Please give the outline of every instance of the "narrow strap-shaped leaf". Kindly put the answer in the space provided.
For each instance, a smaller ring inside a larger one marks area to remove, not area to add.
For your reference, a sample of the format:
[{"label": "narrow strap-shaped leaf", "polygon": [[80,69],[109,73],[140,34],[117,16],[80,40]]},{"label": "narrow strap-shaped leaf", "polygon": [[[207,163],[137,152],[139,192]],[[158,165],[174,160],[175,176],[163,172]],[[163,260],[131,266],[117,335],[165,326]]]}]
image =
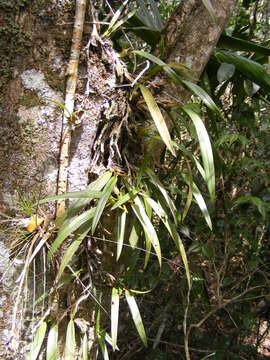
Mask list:
[{"label": "narrow strap-shaped leaf", "polygon": [[66,335],[65,354],[65,360],[75,360],[76,356],[76,347],[75,334],[75,330],[74,321],[71,319],[68,324]]},{"label": "narrow strap-shaped leaf", "polygon": [[190,166],[188,160],[186,160],[187,165],[188,169],[188,177],[189,181],[188,188],[189,186],[188,194],[185,206],[183,211],[182,222],[183,222],[189,210],[192,200],[192,174]]},{"label": "narrow strap-shaped leaf", "polygon": [[87,333],[84,333],[82,344],[82,360],[88,360],[88,340]]},{"label": "narrow strap-shaped leaf", "polygon": [[46,354],[46,360],[56,360],[57,358],[57,351],[58,333],[58,325],[56,321],[54,322],[53,322],[50,328],[48,336]]},{"label": "narrow strap-shaped leaf", "polygon": [[158,178],[151,169],[147,168],[146,171],[150,178],[152,183],[157,187],[162,194],[165,199],[168,206],[173,216],[175,222],[177,225],[178,220],[177,219],[177,210],[172,200]]},{"label": "narrow strap-shaped leaf", "polygon": [[51,257],[69,235],[75,231],[89,220],[92,219],[95,213],[96,208],[91,208],[78,216],[74,218],[69,221],[66,221],[60,230],[57,237],[53,243],[51,248],[48,253],[48,262],[50,262]]},{"label": "narrow strap-shaped leaf", "polygon": [[58,195],[49,196],[39,201],[39,204],[41,204],[52,201],[66,199],[70,199],[74,198],[75,199],[79,199],[83,198],[84,199],[88,199],[90,198],[91,200],[95,198],[99,198],[101,196],[101,192],[96,191],[92,191],[82,190],[84,191],[70,192],[69,192]]},{"label": "narrow strap-shaped leaf", "polygon": [[113,176],[108,182],[104,188],[102,192],[102,194],[98,202],[93,220],[92,225],[92,236],[94,233],[96,228],[108,200],[110,196],[117,181],[117,177],[115,176]]},{"label": "narrow strap-shaped leaf", "polygon": [[199,116],[190,108],[188,106],[184,106],[183,108],[185,112],[189,115],[194,124],[200,145],[201,152],[203,163],[205,174],[205,178],[210,196],[211,201],[214,202],[215,200],[215,175],[214,160],[213,156],[211,143],[206,129],[203,122]]},{"label": "narrow strap-shaped leaf", "polygon": [[214,102],[207,92],[204,90],[198,85],[197,84],[187,80],[182,79],[170,66],[158,58],[153,55],[148,53],[141,50],[137,50],[132,52],[140,56],[144,57],[162,67],[162,68],[170,77],[176,84],[183,85],[183,84],[191,91],[201,99],[205,105],[215,112],[221,117],[222,117],[222,115]]},{"label": "narrow strap-shaped leaf", "polygon": [[161,205],[151,198],[145,195],[145,199],[149,204],[158,216],[162,221],[166,227],[173,240],[174,241],[183,261],[186,273],[186,275],[189,287],[191,286],[190,273],[186,254],[182,241],[179,235],[175,226],[169,219],[164,209]]},{"label": "narrow strap-shaped leaf", "polygon": [[43,341],[45,337],[47,327],[47,323],[46,322],[42,322],[38,329],[36,333],[33,341],[31,347],[29,358],[29,360],[36,360],[38,357]]},{"label": "narrow strap-shaped leaf", "polygon": [[60,278],[64,270],[79,247],[81,243],[91,228],[91,222],[93,221],[88,221],[78,229],[75,233],[72,242],[69,246],[64,255],[56,277],[57,282]]},{"label": "narrow strap-shaped leaf", "polygon": [[146,269],[149,261],[151,250],[152,245],[148,235],[147,234],[146,232],[145,234],[145,254],[144,269]]},{"label": "narrow strap-shaped leaf", "polygon": [[120,257],[122,251],[124,239],[126,223],[126,211],[122,211],[118,218],[118,222],[117,241],[117,249],[116,260],[118,261]]},{"label": "narrow strap-shaped leaf", "polygon": [[107,347],[103,336],[99,335],[98,336],[98,340],[100,347],[103,357],[104,360],[109,360],[109,357]]},{"label": "narrow strap-shaped leaf", "polygon": [[111,329],[112,345],[113,351],[115,351],[117,344],[118,321],[119,315],[119,306],[120,290],[117,288],[112,287],[111,304]]},{"label": "narrow strap-shaped leaf", "polygon": [[159,241],[155,230],[151,222],[146,213],[142,203],[138,196],[134,199],[135,204],[131,206],[134,212],[141,224],[150,241],[152,244],[157,255],[160,267],[162,263],[161,252]]},{"label": "narrow strap-shaped leaf", "polygon": [[109,25],[107,30],[106,31],[103,35],[104,37],[108,36],[111,32],[113,28],[120,16],[123,10],[124,9],[128,2],[128,0],[125,0],[119,8],[115,13]]},{"label": "narrow strap-shaped leaf", "polygon": [[[200,191],[196,184],[193,181],[192,186],[193,195],[198,204],[203,215],[208,226],[209,226],[210,230],[212,230],[212,224],[211,220],[206,204]],[[188,185],[189,181],[189,180],[186,174],[182,173],[182,177]]]},{"label": "narrow strap-shaped leaf", "polygon": [[140,88],[143,96],[148,108],[154,122],[161,137],[165,144],[172,154],[173,156],[177,156],[174,149],[172,143],[171,137],[165,121],[161,112],[154,98],[151,93],[145,86],[141,85],[140,84]]},{"label": "narrow strap-shaped leaf", "polygon": [[220,111],[212,99],[207,92],[198,85],[192,82],[186,80],[182,80],[182,81],[186,86],[189,90],[190,90],[201,99],[206,106],[213,111],[219,114],[221,116]]},{"label": "narrow strap-shaped leaf", "polygon": [[140,337],[145,347],[147,347],[147,340],[145,331],[141,316],[135,299],[133,295],[127,290],[125,290],[125,296],[129,306],[134,323]]},{"label": "narrow strap-shaped leaf", "polygon": [[[87,205],[94,199],[89,196],[89,198],[80,198],[72,202],[70,206],[60,218],[57,218],[55,222],[56,226],[60,226],[66,218],[70,219],[71,218],[77,214]],[[107,171],[96,179],[96,180],[90,183],[84,191],[89,194],[93,192],[100,192],[103,188],[108,182],[112,175],[111,171]]]}]

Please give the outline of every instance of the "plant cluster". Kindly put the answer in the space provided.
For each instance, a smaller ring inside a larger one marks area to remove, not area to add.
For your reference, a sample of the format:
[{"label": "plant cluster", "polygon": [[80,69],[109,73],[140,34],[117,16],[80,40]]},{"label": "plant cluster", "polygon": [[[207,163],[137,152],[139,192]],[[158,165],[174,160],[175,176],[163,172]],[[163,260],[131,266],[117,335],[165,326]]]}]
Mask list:
[{"label": "plant cluster", "polygon": [[[25,269],[28,269],[37,252],[49,241],[46,264],[56,266],[56,276],[48,290],[36,303],[49,299],[49,305],[40,318],[32,345],[30,359],[37,358],[47,332],[47,359],[56,359],[59,327],[67,316],[65,358],[74,359],[78,333],[81,339],[80,355],[83,360],[88,358],[88,331],[91,326],[89,314],[85,314],[82,304],[89,298],[96,307],[95,330],[103,358],[132,359],[142,358],[167,359],[179,358],[194,359],[208,358],[221,359],[255,359],[269,327],[269,223],[270,204],[269,169],[269,106],[270,77],[266,65],[270,52],[267,46],[250,41],[250,33],[256,41],[256,34],[261,32],[261,26],[255,21],[246,28],[249,18],[237,13],[213,54],[198,85],[194,82],[192,72],[182,64],[167,64],[152,53],[158,46],[162,55],[162,14],[165,18],[169,10],[160,3],[161,15],[154,1],[138,1],[140,8],[128,6],[126,1],[115,12],[109,24],[104,26],[103,37],[110,37],[123,56],[129,70],[135,67],[138,61],[146,61],[147,66],[132,83],[130,102],[134,117],[142,117],[155,125],[154,133],[144,130],[140,132],[144,142],[151,144],[140,163],[132,166],[127,173],[106,172],[90,183],[85,190],[48,197],[39,202],[39,206],[49,201],[70,199],[70,206],[53,224],[35,227],[36,234],[30,241]],[[177,103],[165,104],[156,97],[153,82],[156,74],[162,72],[167,80],[192,92],[192,100],[184,106]],[[144,349],[134,337],[134,332],[126,322],[128,307]],[[164,146],[158,163],[153,166],[152,154],[158,144]],[[242,1],[247,12],[259,5],[257,1]],[[68,304],[62,304],[60,300],[68,289],[73,288]],[[214,19],[211,2],[204,0],[204,4]],[[170,131],[164,118],[169,118],[174,127]],[[110,325],[102,317],[110,312]],[[102,301],[110,292],[110,302]],[[266,5],[262,0],[258,12]],[[136,50],[130,48],[130,41]],[[105,252],[113,254],[110,258]]]}]

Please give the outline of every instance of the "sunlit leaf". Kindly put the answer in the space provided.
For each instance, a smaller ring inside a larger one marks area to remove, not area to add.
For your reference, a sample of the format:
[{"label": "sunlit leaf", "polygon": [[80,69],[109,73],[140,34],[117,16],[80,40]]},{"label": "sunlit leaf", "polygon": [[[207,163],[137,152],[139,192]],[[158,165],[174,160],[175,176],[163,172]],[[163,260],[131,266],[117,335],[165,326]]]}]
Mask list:
[{"label": "sunlit leaf", "polygon": [[103,357],[104,360],[109,360],[109,357],[107,347],[103,336],[99,335],[98,336],[98,340],[100,347]]},{"label": "sunlit leaf", "polygon": [[146,200],[158,216],[162,221],[166,227],[173,240],[174,241],[183,261],[186,273],[186,275],[189,287],[191,286],[190,275],[190,273],[186,254],[182,241],[179,235],[175,226],[169,219],[168,214],[167,214],[162,206],[154,200],[146,195],[145,196]]},{"label": "sunlit leaf", "polygon": [[157,255],[160,267],[161,267],[162,262],[161,255],[161,251],[159,241],[155,230],[149,218],[146,213],[142,203],[138,196],[136,196],[134,200],[135,204],[131,206],[134,212],[141,224],[151,243],[152,244]]},{"label": "sunlit leaf", "polygon": [[88,340],[87,333],[85,333],[83,337],[82,348],[82,360],[88,360]]},{"label": "sunlit leaf", "polygon": [[100,192],[103,188],[108,182],[112,175],[111,171],[107,171],[96,179],[96,180],[92,182],[87,186],[86,190],[83,190],[90,196],[87,198],[80,198],[72,202],[70,206],[60,217],[56,219],[55,224],[58,227],[62,225],[66,218],[68,222],[72,217],[76,215],[87,205],[95,198],[91,198],[90,194],[93,192]]},{"label": "sunlit leaf", "polygon": [[139,335],[145,347],[147,347],[147,340],[145,331],[140,313],[135,299],[133,295],[127,290],[125,290],[125,296],[129,306],[133,320]]},{"label": "sunlit leaf", "polygon": [[213,203],[215,200],[215,175],[214,162],[211,143],[206,129],[203,122],[199,116],[190,108],[184,105],[183,110],[189,115],[192,120],[195,127],[198,138],[200,145],[201,152],[203,163],[205,174],[205,181],[206,181],[211,200]]},{"label": "sunlit leaf", "polygon": [[231,64],[225,62],[220,65],[220,66],[217,73],[217,78],[219,82],[220,83],[221,83],[228,80],[234,75],[235,71],[235,66]]},{"label": "sunlit leaf", "polygon": [[75,360],[76,358],[76,347],[75,334],[75,330],[74,321],[71,319],[68,324],[66,335],[65,354],[65,360]]},{"label": "sunlit leaf", "polygon": [[95,191],[83,190],[85,191],[69,192],[63,194],[50,196],[49,196],[39,201],[39,204],[41,204],[52,201],[66,199],[89,199],[100,198],[101,194],[101,192]]},{"label": "sunlit leaf", "polygon": [[[192,186],[193,195],[198,204],[203,215],[207,224],[212,231],[212,224],[211,220],[206,204],[200,191],[195,183],[193,181]],[[188,177],[186,174],[182,173],[182,176],[188,185],[189,181]]]},{"label": "sunlit leaf", "polygon": [[110,23],[107,30],[106,31],[103,35],[105,37],[109,35],[114,27],[114,26],[119,18],[121,14],[128,2],[128,0],[125,0],[119,8],[114,14]]},{"label": "sunlit leaf", "polygon": [[171,212],[175,222],[177,225],[178,220],[177,219],[177,210],[174,204],[174,203],[168,194],[168,193],[162,184],[159,179],[150,168],[145,169],[146,172],[149,176],[151,181],[159,190],[163,196]]},{"label": "sunlit leaf", "polygon": [[112,287],[111,306],[111,329],[112,345],[113,351],[115,351],[117,343],[118,322],[119,312],[119,304],[120,290],[117,288]]},{"label": "sunlit leaf", "polygon": [[33,341],[31,347],[29,358],[29,360],[36,360],[38,357],[43,341],[45,337],[47,327],[47,323],[46,322],[42,322],[38,329],[36,333]]},{"label": "sunlit leaf", "polygon": [[58,326],[57,322],[53,322],[50,328],[47,341],[46,358],[46,360],[56,360],[57,358],[57,351],[58,333]]},{"label": "sunlit leaf", "polygon": [[117,242],[117,249],[116,260],[118,261],[120,257],[122,250],[124,239],[126,223],[126,211],[123,211],[119,217],[118,218],[118,223]]},{"label": "sunlit leaf", "polygon": [[64,270],[79,247],[81,243],[91,228],[91,221],[88,221],[78,229],[75,233],[71,244],[70,244],[65,252],[60,265],[56,278],[58,280],[61,276]]},{"label": "sunlit leaf", "polygon": [[138,226],[135,225],[137,224],[134,224],[131,230],[129,238],[129,242],[132,248],[135,248],[137,246],[140,232],[139,233]]},{"label": "sunlit leaf", "polygon": [[108,182],[104,188],[102,192],[102,194],[98,202],[93,220],[92,225],[92,234],[94,234],[96,228],[101,217],[108,200],[110,196],[117,181],[117,177],[115,176],[113,176]]},{"label": "sunlit leaf", "polygon": [[61,228],[59,232],[48,253],[48,262],[50,262],[52,256],[55,252],[60,246],[66,238],[79,228],[81,226],[94,217],[95,211],[96,213],[96,208],[91,208],[78,216],[65,223],[64,224]]},{"label": "sunlit leaf", "polygon": [[185,84],[188,89],[190,90],[201,99],[206,106],[211,110],[219,114],[220,114],[220,111],[212,99],[207,92],[198,85],[192,82],[186,80],[182,80],[183,84]]},{"label": "sunlit leaf", "polygon": [[145,86],[141,85],[140,84],[140,88],[145,101],[148,107],[150,113],[153,119],[159,133],[161,137],[165,144],[172,154],[172,155],[176,156],[175,152],[172,145],[170,134],[167,127],[166,123],[160,110],[154,98],[151,93]]}]

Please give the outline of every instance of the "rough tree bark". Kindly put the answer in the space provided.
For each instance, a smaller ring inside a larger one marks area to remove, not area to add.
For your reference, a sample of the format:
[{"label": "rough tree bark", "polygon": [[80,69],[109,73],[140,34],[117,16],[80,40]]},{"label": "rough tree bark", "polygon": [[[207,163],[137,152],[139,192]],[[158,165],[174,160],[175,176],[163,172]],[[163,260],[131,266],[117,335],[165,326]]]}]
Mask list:
[{"label": "rough tree bark", "polygon": [[[4,80],[0,83],[3,93],[0,112],[1,125],[0,130],[0,147],[1,151],[0,174],[0,212],[6,216],[17,216],[21,213],[15,200],[20,190],[24,197],[38,198],[47,194],[55,194],[58,172],[58,162],[61,140],[61,114],[57,103],[63,103],[64,93],[65,70],[69,54],[74,9],[71,1],[36,1],[24,1],[23,7],[20,2],[14,1],[14,9],[0,4],[0,27],[6,30],[5,35],[1,40],[0,58],[3,62]],[[118,168],[121,158],[119,141],[119,132],[127,126],[128,112],[128,94],[124,88],[114,89],[119,80],[115,71],[116,66],[122,66],[109,41],[92,36],[92,43],[87,45],[92,29],[85,29],[84,38],[84,49],[81,54],[75,103],[75,109],[81,113],[81,125],[73,131],[70,160],[68,171],[69,190],[73,191],[82,189],[88,184],[90,172],[98,174],[107,169],[122,171]],[[236,1],[232,0],[213,1],[217,22],[213,22],[200,0],[183,1],[169,21],[164,33],[165,39],[165,62],[178,61],[191,67],[195,74],[199,77],[210,56],[211,52],[216,44]],[[1,340],[0,356],[7,359],[6,346],[10,339],[9,328],[16,289],[15,281],[20,271],[20,266],[12,263],[10,257],[10,240],[3,230],[0,234],[0,252],[1,262],[0,271],[4,274],[0,286],[0,300],[4,310],[0,318]],[[167,86],[162,90],[162,96],[176,97],[175,87]],[[186,102],[190,95],[183,88],[179,96],[182,102]],[[52,213],[53,207],[48,206],[47,213]],[[12,33],[10,26],[17,30]]]}]

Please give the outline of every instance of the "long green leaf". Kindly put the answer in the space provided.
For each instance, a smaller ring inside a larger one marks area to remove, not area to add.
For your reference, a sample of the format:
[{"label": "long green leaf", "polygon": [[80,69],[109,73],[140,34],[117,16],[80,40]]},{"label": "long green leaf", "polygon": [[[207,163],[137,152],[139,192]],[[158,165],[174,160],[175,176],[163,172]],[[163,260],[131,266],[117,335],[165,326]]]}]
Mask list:
[{"label": "long green leaf", "polygon": [[[70,207],[68,208],[60,218],[57,218],[55,222],[56,226],[61,226],[63,223],[65,219],[70,219],[74,216],[78,214],[84,207],[90,203],[90,201],[94,199],[89,196],[89,198],[80,198],[71,203]],[[96,180],[90,183],[84,191],[89,194],[93,192],[100,192],[103,188],[108,182],[112,175],[111,171],[107,171],[96,179]]]},{"label": "long green leaf", "polygon": [[115,13],[109,25],[107,30],[106,31],[103,35],[104,37],[109,36],[109,35],[114,27],[114,26],[119,18],[121,14],[128,2],[128,0],[125,0],[119,8]]},{"label": "long green leaf", "polygon": [[57,351],[58,333],[58,326],[57,322],[53,322],[50,328],[48,336],[46,354],[46,360],[56,360],[57,356]]},{"label": "long green leaf", "polygon": [[75,334],[75,330],[74,321],[71,319],[68,324],[66,335],[65,354],[65,360],[75,360],[76,356],[76,347]]},{"label": "long green leaf", "polygon": [[72,242],[69,246],[64,255],[56,277],[57,282],[60,278],[65,268],[70,261],[72,257],[75,253],[79,247],[81,243],[91,228],[91,224],[92,220],[88,221],[83,225],[75,232],[74,237]]},{"label": "long green leaf", "polygon": [[144,269],[146,269],[149,261],[152,245],[148,235],[145,231],[145,254]]},{"label": "long green leaf", "polygon": [[52,256],[55,252],[69,235],[75,231],[81,226],[91,219],[92,219],[96,211],[96,208],[91,208],[83,213],[67,222],[64,223],[59,232],[57,237],[53,243],[48,253],[48,264],[50,261]]},{"label": "long green leaf", "polygon": [[83,352],[82,350],[82,360],[88,360],[88,340],[87,333],[85,333],[83,337],[82,348]]},{"label": "long green leaf", "polygon": [[113,351],[115,351],[117,344],[118,321],[119,315],[119,306],[120,290],[117,288],[112,287],[111,304],[111,329],[112,345]]},{"label": "long green leaf", "polygon": [[139,197],[137,195],[134,200],[135,204],[131,206],[134,212],[141,224],[150,241],[152,244],[157,255],[160,267],[162,263],[161,252],[159,241],[155,230],[149,218],[146,213],[142,203]]},{"label": "long green leaf", "polygon": [[187,199],[183,212],[182,221],[183,222],[189,210],[192,200],[192,174],[190,166],[188,160],[186,160],[187,165],[188,169],[188,174],[189,182],[188,187],[189,187]]},{"label": "long green leaf", "polygon": [[41,204],[52,201],[64,199],[73,199],[71,198],[78,199],[82,198],[84,199],[88,199],[90,198],[91,200],[95,198],[100,198],[102,192],[94,191],[83,190],[85,191],[70,192],[58,195],[49,196],[39,201],[39,204]]},{"label": "long green leaf", "polygon": [[171,212],[174,219],[175,224],[179,223],[178,222],[177,215],[177,210],[174,203],[168,194],[168,193],[162,184],[159,179],[150,168],[147,168],[145,171],[150,178],[151,182],[157,187],[163,196]]},{"label": "long green leaf", "polygon": [[218,48],[228,49],[238,51],[242,51],[253,52],[258,55],[270,56],[270,48],[265,47],[251,41],[247,41],[239,38],[228,36],[224,34],[222,34],[218,43]]},{"label": "long green leaf", "polygon": [[148,53],[140,50],[132,51],[139,56],[140,56],[144,57],[162,67],[165,72],[169,75],[174,82],[180,85],[184,85],[202,100],[204,104],[212,110],[216,112],[221,118],[222,116],[218,108],[212,99],[206,91],[196,84],[187,80],[185,80],[179,77],[177,73],[167,64],[161,60],[151,54]]},{"label": "long green leaf", "polygon": [[145,331],[140,313],[135,299],[133,295],[127,290],[125,290],[125,296],[129,306],[134,323],[140,337],[145,347],[147,347],[147,340]]},{"label": "long green leaf", "polygon": [[248,78],[255,83],[261,86],[268,92],[270,91],[270,75],[266,71],[260,64],[256,62],[239,55],[223,51],[218,51],[214,54],[218,60],[222,62],[226,62],[234,65],[238,71],[240,71],[244,76]]},{"label": "long green leaf", "polygon": [[104,360],[109,360],[109,357],[107,347],[103,336],[99,335],[98,336],[98,340],[101,350],[103,357]]},{"label": "long green leaf", "polygon": [[37,331],[32,344],[29,356],[29,360],[36,360],[39,354],[43,341],[45,337],[47,327],[47,323],[43,321],[37,330]]},{"label": "long green leaf", "polygon": [[220,112],[218,108],[212,99],[207,92],[198,85],[192,82],[186,80],[182,80],[182,81],[186,86],[189,90],[190,90],[201,99],[206,106],[213,111],[219,114],[220,116]]},{"label": "long green leaf", "polygon": [[200,145],[201,152],[204,168],[206,180],[207,185],[210,196],[211,201],[214,202],[215,200],[215,177],[214,160],[213,156],[211,143],[206,129],[203,122],[199,116],[190,108],[184,105],[183,110],[189,115],[194,124]]},{"label": "long green leaf", "polygon": [[106,205],[109,198],[117,181],[117,177],[115,176],[113,176],[108,182],[106,186],[104,188],[102,192],[102,194],[98,202],[93,220],[92,225],[92,235],[94,234],[95,230]]},{"label": "long green leaf", "polygon": [[170,235],[175,243],[178,250],[182,258],[184,265],[186,273],[186,275],[189,287],[191,286],[190,273],[186,254],[182,241],[179,235],[175,226],[169,219],[169,218],[164,209],[161,205],[151,198],[146,195],[145,194],[145,199],[149,204],[158,216],[162,221],[166,227]]},{"label": "long green leaf", "polygon": [[125,231],[126,223],[126,211],[123,211],[118,218],[118,222],[117,241],[117,249],[116,260],[118,261],[120,257],[122,251],[124,240]]},{"label": "long green leaf", "polygon": [[172,154],[174,156],[176,156],[175,151],[173,148],[172,143],[171,137],[167,127],[166,123],[160,110],[154,98],[151,93],[145,86],[141,85],[140,84],[140,88],[145,101],[148,107],[150,113],[160,135],[165,144]]},{"label": "long green leaf", "polygon": [[[211,220],[206,204],[200,191],[194,181],[192,184],[192,187],[193,195],[198,204],[203,215],[208,226],[209,226],[210,230],[212,230],[212,224]],[[187,175],[183,173],[182,172],[182,176],[186,183],[189,184],[189,180]]]}]

